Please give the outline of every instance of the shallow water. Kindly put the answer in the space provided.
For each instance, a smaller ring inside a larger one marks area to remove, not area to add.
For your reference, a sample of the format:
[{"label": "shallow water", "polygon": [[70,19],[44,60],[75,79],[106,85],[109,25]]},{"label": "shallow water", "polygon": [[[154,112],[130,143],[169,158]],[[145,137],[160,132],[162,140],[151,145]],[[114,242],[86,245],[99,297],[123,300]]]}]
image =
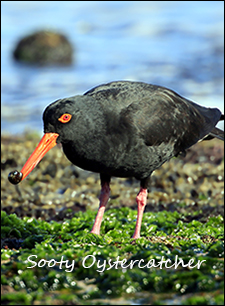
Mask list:
[{"label": "shallow water", "polygon": [[[223,111],[224,79],[224,6],[223,1],[64,1],[1,1],[2,11],[2,118],[1,123],[2,131],[12,133],[22,133],[25,129],[36,130],[42,134],[42,112],[47,105],[56,99],[83,93],[89,89],[99,84],[115,80],[130,80],[141,81],[166,86],[193,100],[202,105],[218,107]],[[45,28],[57,30],[66,34],[74,47],[74,64],[69,67],[31,67],[19,64],[12,59],[12,52],[16,43],[21,37],[33,31]]]}]

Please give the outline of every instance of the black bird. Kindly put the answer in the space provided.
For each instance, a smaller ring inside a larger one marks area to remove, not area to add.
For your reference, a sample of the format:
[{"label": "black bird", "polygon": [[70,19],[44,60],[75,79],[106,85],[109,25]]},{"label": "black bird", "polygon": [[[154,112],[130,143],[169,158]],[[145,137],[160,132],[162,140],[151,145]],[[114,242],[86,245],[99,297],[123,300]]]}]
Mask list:
[{"label": "black bird", "polygon": [[137,220],[133,238],[139,238],[142,218],[147,198],[147,188],[150,176],[154,170],[158,168],[165,162],[181,153],[199,141],[205,139],[218,138],[224,141],[224,132],[215,127],[218,121],[225,118],[217,108],[206,108],[182,97],[173,91],[163,87],[140,82],[117,81],[98,86],[88,91],[83,95],[79,95],[55,101],[46,108],[43,114],[44,128],[44,135],[37,147],[25,164],[21,172],[15,171],[9,174],[10,183],[17,184],[28,175],[46,153],[57,143],[61,143],[64,153],[73,164],[87,170],[100,173],[101,184],[100,205],[91,233],[100,234],[100,228],[103,216],[110,194],[110,177],[134,177],[140,180],[140,190],[136,199],[138,207]]}]

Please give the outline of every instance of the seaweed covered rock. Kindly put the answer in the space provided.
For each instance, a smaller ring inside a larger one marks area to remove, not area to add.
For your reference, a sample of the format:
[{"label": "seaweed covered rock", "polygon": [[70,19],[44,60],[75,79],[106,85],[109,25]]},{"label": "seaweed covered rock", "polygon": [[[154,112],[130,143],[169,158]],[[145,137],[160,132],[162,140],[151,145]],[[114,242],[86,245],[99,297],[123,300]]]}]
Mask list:
[{"label": "seaweed covered rock", "polygon": [[44,65],[71,65],[72,61],[73,48],[65,35],[52,31],[42,30],[44,31],[39,31],[24,37],[18,43],[13,53],[14,58],[18,61],[30,64],[46,66]]}]

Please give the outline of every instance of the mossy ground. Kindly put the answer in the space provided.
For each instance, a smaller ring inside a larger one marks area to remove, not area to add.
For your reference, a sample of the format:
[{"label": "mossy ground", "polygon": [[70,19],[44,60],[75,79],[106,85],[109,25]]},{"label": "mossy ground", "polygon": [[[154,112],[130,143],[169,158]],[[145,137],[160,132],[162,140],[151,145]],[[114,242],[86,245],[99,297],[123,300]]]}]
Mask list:
[{"label": "mossy ground", "polygon": [[[2,164],[2,205],[3,209],[1,217],[2,229],[2,304],[17,305],[88,305],[105,304],[202,305],[224,305],[223,293],[224,257],[223,193],[223,161],[218,154],[212,154],[220,144],[207,142],[189,153],[189,158],[185,164],[176,158],[163,167],[152,180],[151,192],[143,219],[140,239],[134,240],[130,238],[133,233],[137,214],[135,200],[138,183],[126,180],[112,183],[112,198],[104,217],[100,237],[89,233],[96,215],[97,199],[99,188],[95,176],[84,177],[76,175],[69,163],[52,151],[47,159],[48,164],[57,164],[56,170],[47,171],[44,161],[17,190],[7,182],[7,173],[22,166],[29,155],[24,149],[24,145],[29,152],[35,148],[34,141],[27,136],[16,139],[7,138],[3,139]],[[169,260],[167,267],[175,262],[177,257],[185,263],[172,268],[166,268],[165,264],[159,265],[160,260]],[[202,262],[200,268],[194,267],[198,261]],[[74,185],[77,193],[71,196]],[[194,263],[185,266],[192,258]],[[93,203],[92,207],[86,203]]]}]

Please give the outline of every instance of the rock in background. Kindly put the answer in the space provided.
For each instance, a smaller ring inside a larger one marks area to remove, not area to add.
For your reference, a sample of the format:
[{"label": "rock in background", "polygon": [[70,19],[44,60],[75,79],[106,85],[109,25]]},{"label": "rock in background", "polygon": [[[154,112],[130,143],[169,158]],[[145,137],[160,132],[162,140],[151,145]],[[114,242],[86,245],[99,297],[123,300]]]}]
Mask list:
[{"label": "rock in background", "polygon": [[52,31],[42,30],[44,31],[39,31],[24,37],[18,43],[13,53],[14,58],[18,61],[21,62],[34,65],[39,65],[43,66],[50,65],[72,65],[72,59],[73,49],[68,39],[65,35]]}]

